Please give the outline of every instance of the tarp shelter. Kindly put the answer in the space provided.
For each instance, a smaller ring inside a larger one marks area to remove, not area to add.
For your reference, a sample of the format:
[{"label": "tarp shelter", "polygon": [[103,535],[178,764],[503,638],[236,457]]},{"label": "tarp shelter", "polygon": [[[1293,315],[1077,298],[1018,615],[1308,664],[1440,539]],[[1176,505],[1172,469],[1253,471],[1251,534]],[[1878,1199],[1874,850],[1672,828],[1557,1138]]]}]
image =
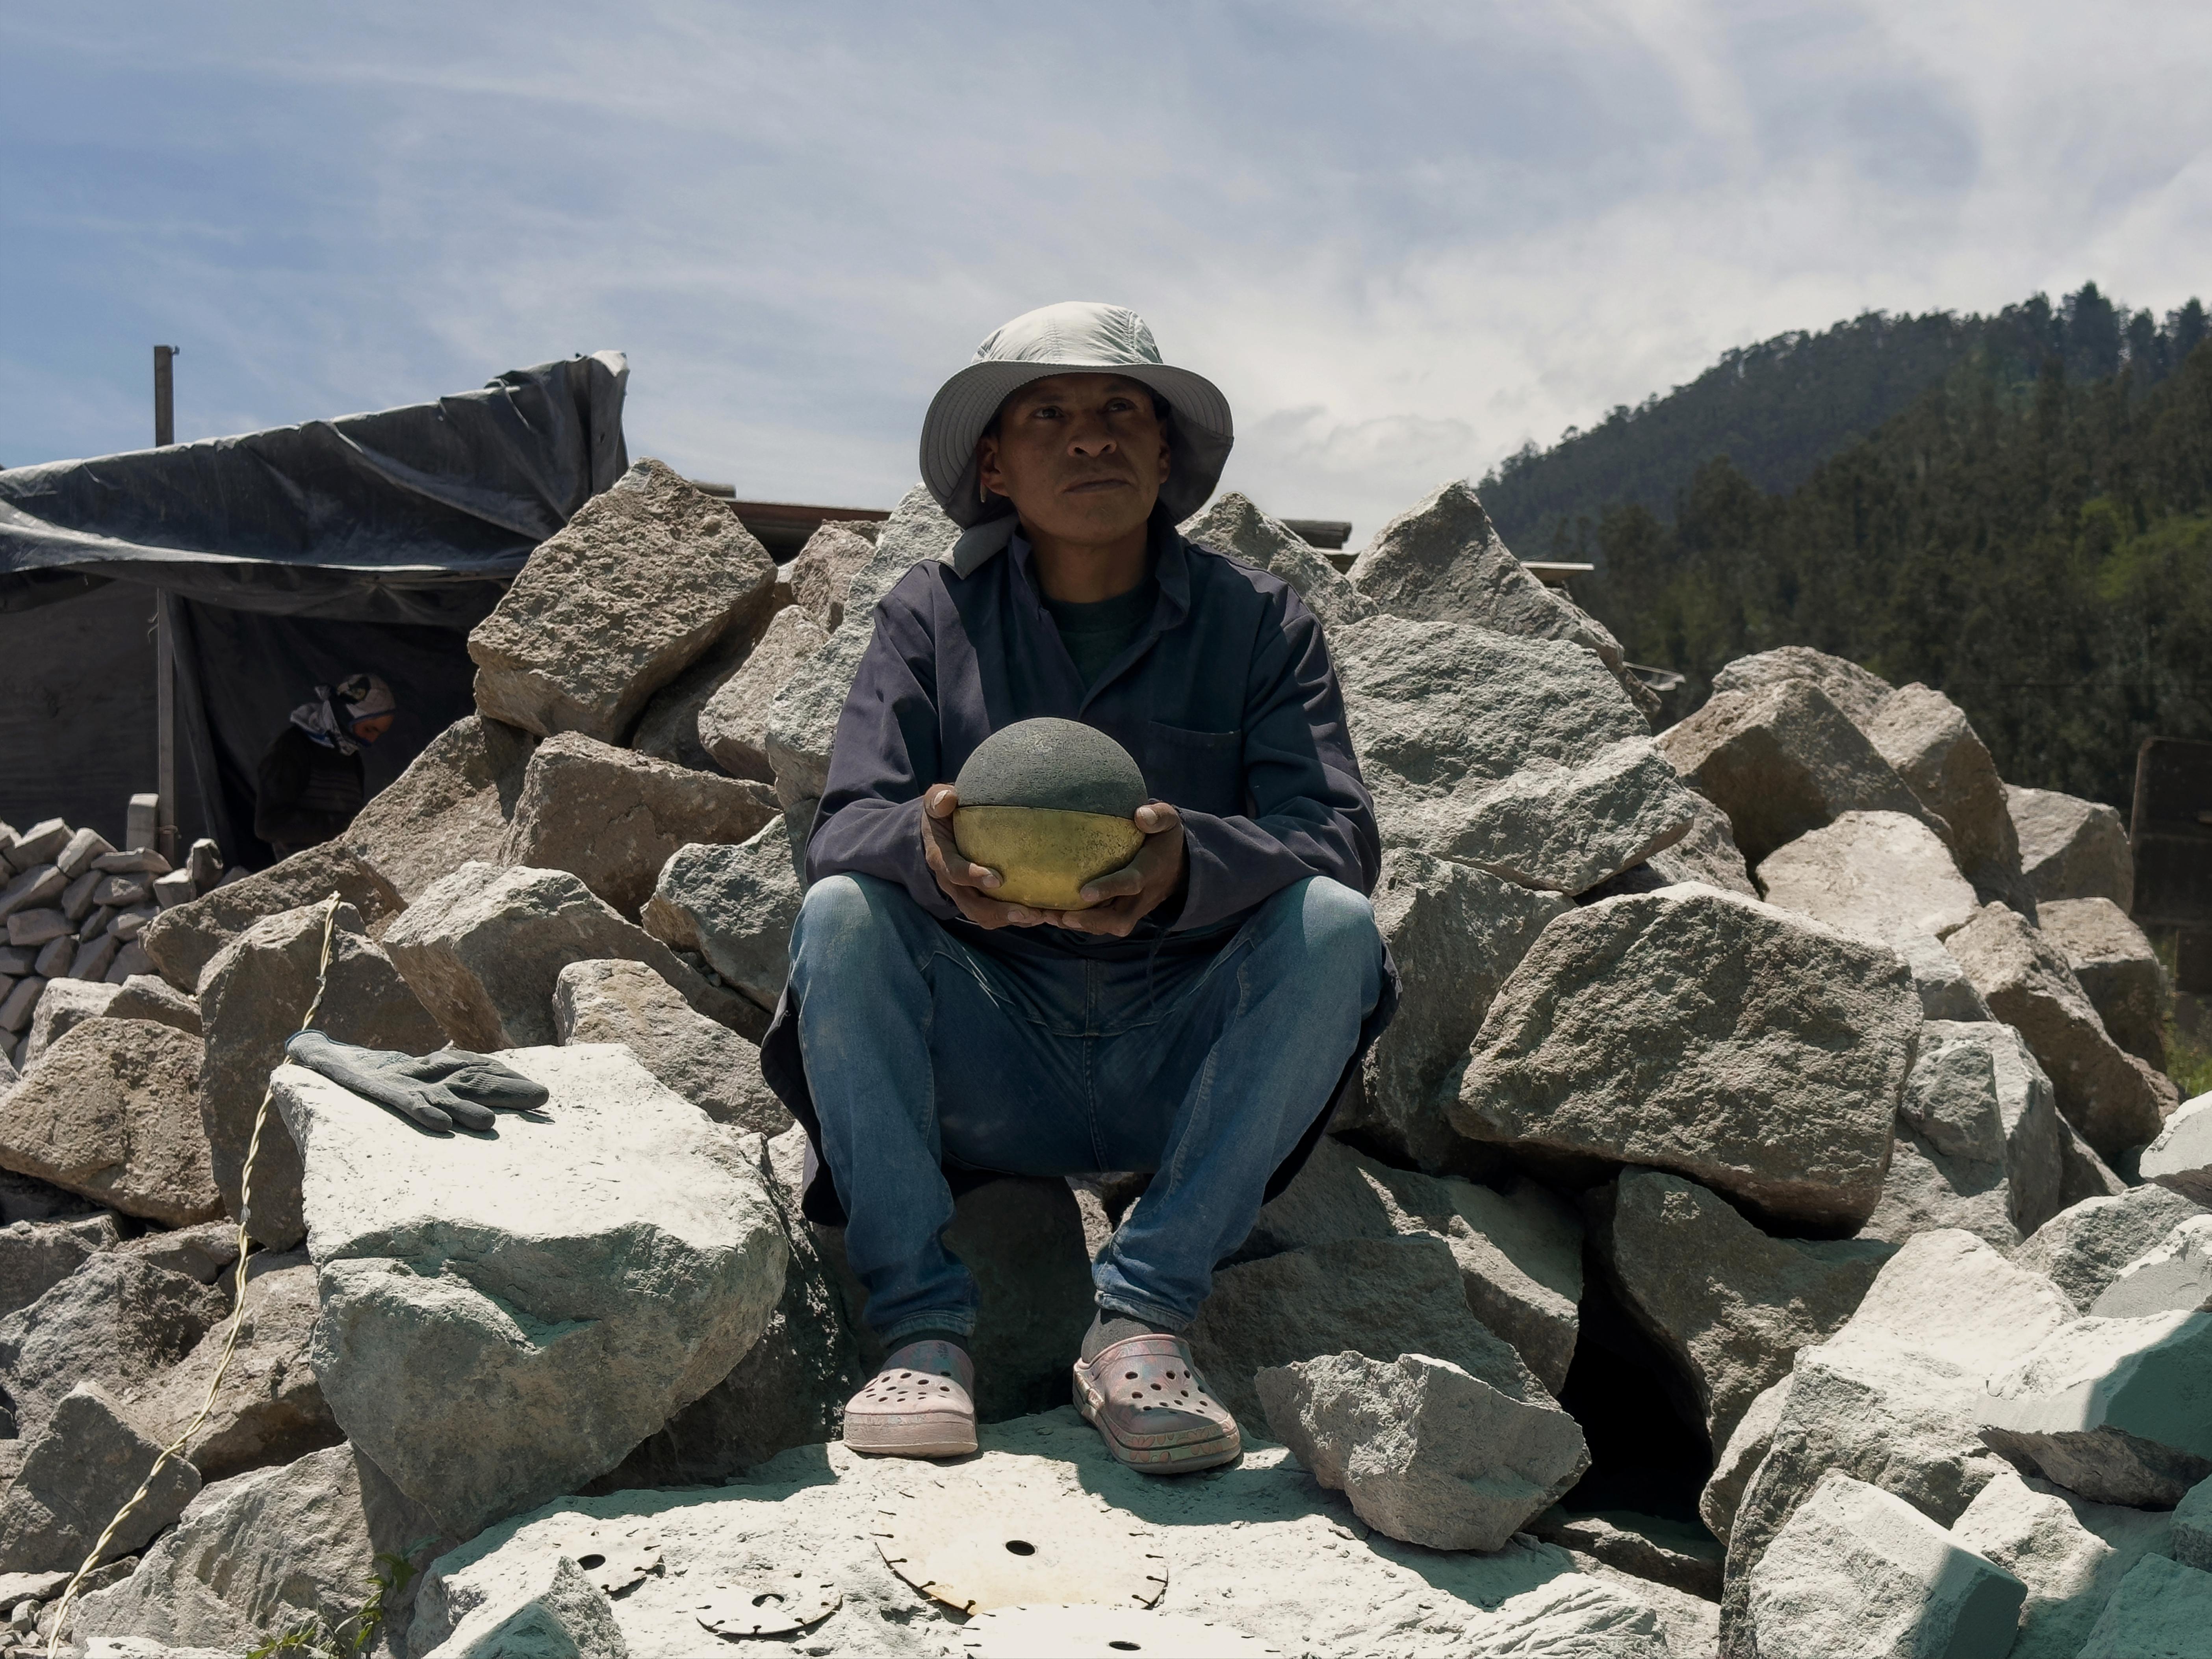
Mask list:
[{"label": "tarp shelter", "polygon": [[272,855],[252,834],[254,773],[262,753],[315,687],[360,669],[380,673],[394,688],[403,713],[388,736],[364,753],[371,792],[393,778],[439,732],[472,708],[466,638],[535,547],[627,469],[621,414],[628,367],[620,353],[605,352],[507,373],[477,391],[416,405],[103,458],[0,470],[0,817],[21,828],[47,816],[94,828],[120,846],[128,795],[155,789],[157,758],[155,609],[167,595],[176,665],[177,822],[181,842],[212,835],[229,860],[258,867]]}]

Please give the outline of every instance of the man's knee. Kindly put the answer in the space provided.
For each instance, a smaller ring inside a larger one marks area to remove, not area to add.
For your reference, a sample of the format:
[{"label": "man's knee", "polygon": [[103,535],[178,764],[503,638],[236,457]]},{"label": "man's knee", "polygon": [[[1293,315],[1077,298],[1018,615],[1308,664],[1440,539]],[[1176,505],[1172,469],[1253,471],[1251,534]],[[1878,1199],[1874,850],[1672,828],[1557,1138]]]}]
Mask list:
[{"label": "man's knee", "polygon": [[847,873],[823,877],[807,890],[794,923],[791,946],[794,961],[803,956],[821,962],[848,960],[855,954],[881,951],[902,935],[901,908],[917,909],[910,897],[896,885],[867,875]]},{"label": "man's knee", "polygon": [[1275,897],[1273,915],[1267,918],[1272,944],[1293,952],[1307,972],[1349,982],[1365,981],[1378,975],[1382,957],[1381,938],[1369,900],[1356,890],[1326,877],[1311,877],[1291,886]]}]

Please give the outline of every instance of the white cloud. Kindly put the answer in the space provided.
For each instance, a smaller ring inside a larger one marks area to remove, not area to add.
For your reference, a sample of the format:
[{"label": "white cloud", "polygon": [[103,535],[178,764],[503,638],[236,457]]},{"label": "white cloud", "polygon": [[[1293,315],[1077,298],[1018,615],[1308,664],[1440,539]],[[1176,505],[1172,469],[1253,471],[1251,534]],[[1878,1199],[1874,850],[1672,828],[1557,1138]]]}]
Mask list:
[{"label": "white cloud", "polygon": [[1553,5],[1127,4],[1106,13],[1017,5],[392,5],[368,14],[272,4],[156,12],[52,1],[0,16],[12,94],[0,113],[12,185],[0,203],[0,457],[20,461],[143,442],[146,344],[181,343],[179,428],[189,436],[433,396],[514,364],[612,345],[632,354],[631,447],[761,496],[888,504],[912,476],[915,426],[933,388],[998,321],[1051,298],[1109,297],[1144,309],[1170,354],[1216,376],[1233,398],[1243,436],[1229,477],[1279,514],[1352,518],[1364,532],[1437,483],[1692,376],[1723,348],[1867,309],[1985,308],[2093,277],[2130,302],[2169,307],[2203,287],[2212,245],[2212,9],[2191,6],[1586,0]]}]

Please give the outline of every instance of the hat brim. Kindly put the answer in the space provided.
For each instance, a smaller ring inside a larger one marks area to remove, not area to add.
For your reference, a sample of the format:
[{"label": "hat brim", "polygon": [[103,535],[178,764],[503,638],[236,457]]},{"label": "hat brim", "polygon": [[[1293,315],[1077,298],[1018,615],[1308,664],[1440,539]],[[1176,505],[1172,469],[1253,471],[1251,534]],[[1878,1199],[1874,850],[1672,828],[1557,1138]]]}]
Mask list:
[{"label": "hat brim", "polygon": [[976,445],[1006,398],[1026,385],[1058,374],[1075,373],[1118,375],[1146,385],[1168,402],[1174,412],[1170,437],[1171,467],[1158,499],[1176,522],[1193,515],[1212,497],[1234,442],[1228,401],[1209,380],[1188,370],[1152,363],[1115,364],[992,360],[971,363],[947,380],[933,400],[924,421],[920,447],[921,479],[950,518],[964,527],[1012,511],[1004,497],[979,500]]}]

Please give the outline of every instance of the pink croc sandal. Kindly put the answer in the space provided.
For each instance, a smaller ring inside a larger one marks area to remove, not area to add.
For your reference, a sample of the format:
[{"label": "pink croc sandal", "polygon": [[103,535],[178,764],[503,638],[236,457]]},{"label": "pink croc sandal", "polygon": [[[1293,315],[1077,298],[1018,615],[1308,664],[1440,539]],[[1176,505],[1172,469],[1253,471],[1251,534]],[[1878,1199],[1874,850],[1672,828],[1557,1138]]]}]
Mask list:
[{"label": "pink croc sandal", "polygon": [[1170,1335],[1149,1334],[1123,1339],[1102,1351],[1095,1359],[1073,1365],[1074,1389],[1083,1418],[1098,1428],[1118,1462],[1146,1473],[1173,1474],[1208,1468],[1234,1461],[1241,1453],[1241,1436],[1234,1417],[1206,1392],[1203,1379],[1195,1372],[1188,1341]]},{"label": "pink croc sandal", "polygon": [[847,1403],[842,1440],[849,1449],[863,1454],[927,1458],[966,1455],[977,1449],[975,1415],[973,1403],[974,1367],[969,1355],[957,1346],[937,1339],[907,1344],[890,1354],[879,1373]]}]

